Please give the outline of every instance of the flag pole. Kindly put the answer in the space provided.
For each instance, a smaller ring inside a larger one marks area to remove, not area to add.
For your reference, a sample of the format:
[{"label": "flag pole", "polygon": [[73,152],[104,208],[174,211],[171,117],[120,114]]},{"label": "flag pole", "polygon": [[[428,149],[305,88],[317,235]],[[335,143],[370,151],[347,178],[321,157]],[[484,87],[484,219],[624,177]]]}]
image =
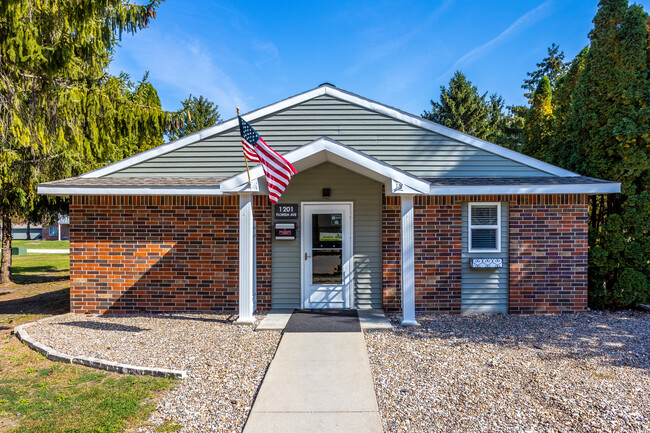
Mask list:
[{"label": "flag pole", "polygon": [[[244,152],[244,158],[247,172],[248,176],[248,181],[250,187],[251,184],[251,180],[250,175],[249,168],[246,156]],[[239,118],[240,114],[240,108],[238,107],[236,108],[237,112],[237,115]]]}]

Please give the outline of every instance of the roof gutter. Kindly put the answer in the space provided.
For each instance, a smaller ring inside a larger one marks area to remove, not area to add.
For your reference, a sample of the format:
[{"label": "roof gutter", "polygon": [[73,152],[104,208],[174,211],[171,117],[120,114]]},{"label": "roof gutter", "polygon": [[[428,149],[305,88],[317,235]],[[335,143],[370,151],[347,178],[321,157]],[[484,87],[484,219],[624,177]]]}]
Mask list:
[{"label": "roof gutter", "polygon": [[428,195],[438,196],[445,195],[481,195],[504,194],[522,195],[523,194],[600,194],[621,193],[621,183],[602,183],[600,184],[573,184],[551,185],[480,185],[446,186],[432,185]]},{"label": "roof gutter", "polygon": [[211,187],[202,188],[194,187],[121,187],[115,186],[97,187],[81,186],[75,187],[39,185],[37,191],[39,194],[64,196],[75,195],[197,195],[202,196],[223,195],[223,191],[219,188]]}]

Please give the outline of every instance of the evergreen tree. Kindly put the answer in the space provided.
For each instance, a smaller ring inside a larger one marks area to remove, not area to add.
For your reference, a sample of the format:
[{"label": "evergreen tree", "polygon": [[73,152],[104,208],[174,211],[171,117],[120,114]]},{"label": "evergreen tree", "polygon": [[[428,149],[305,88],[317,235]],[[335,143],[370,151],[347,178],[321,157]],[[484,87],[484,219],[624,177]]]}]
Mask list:
[{"label": "evergreen tree", "polygon": [[551,47],[547,48],[547,56],[541,62],[537,64],[538,69],[532,72],[527,73],[528,78],[524,80],[524,84],[520,87],[528,91],[523,95],[532,103],[533,95],[543,77],[547,76],[551,85],[551,88],[554,89],[558,79],[566,72],[568,65],[564,62],[565,54],[559,50],[559,47],[554,42]]},{"label": "evergreen tree", "polygon": [[187,99],[182,101],[182,112],[187,113],[187,118],[177,127],[172,128],[169,132],[168,135],[171,140],[175,140],[182,137],[202,130],[215,125],[221,121],[220,115],[218,111],[218,106],[203,96],[195,97],[190,95]]},{"label": "evergreen tree", "polygon": [[540,81],[533,95],[532,104],[528,111],[523,131],[524,139],[521,150],[524,153],[539,159],[547,159],[550,145],[552,120],[553,120],[552,97],[552,90],[548,76],[544,76]]},{"label": "evergreen tree", "polygon": [[144,28],[154,16],[160,0],[151,0],[142,6],[122,0],[87,1],[79,0],[46,0],[38,2],[19,0],[3,0],[0,4],[0,147],[0,217],[3,226],[2,255],[0,270],[0,284],[9,281],[11,260],[10,251],[12,218],[25,218],[35,208],[37,183],[55,178],[71,176],[103,165],[121,156],[116,148],[125,143],[147,141],[142,137],[160,136],[173,116],[155,107],[142,104],[125,86],[123,77],[110,77],[106,70],[122,32],[133,33]]},{"label": "evergreen tree", "polygon": [[450,80],[449,87],[441,86],[440,102],[431,101],[431,111],[424,111],[422,117],[459,131],[469,134],[478,138],[485,139],[490,135],[490,108],[486,100],[486,94],[480,95],[476,86],[471,83],[462,72],[457,71]]},{"label": "evergreen tree", "polygon": [[524,131],[525,121],[528,111],[528,107],[521,105],[516,106],[508,106],[506,110],[504,128],[500,137],[496,143],[513,150],[520,152],[524,139]]},{"label": "evergreen tree", "polygon": [[562,166],[568,166],[570,157],[570,149],[566,144],[568,139],[567,134],[567,124],[572,111],[574,99],[574,92],[577,85],[578,79],[585,66],[586,57],[589,50],[586,46],[571,62],[567,73],[558,79],[552,100],[553,116],[552,134],[550,142],[550,147],[545,156],[545,160],[550,163]]},{"label": "evergreen tree", "polygon": [[567,123],[567,143],[571,156],[568,160],[570,167],[581,174],[619,181],[622,185],[622,194],[593,197],[590,212],[590,259],[589,276],[591,305],[597,307],[610,306],[625,307],[650,300],[650,193],[650,46],[650,19],[639,5],[628,6],[627,0],[601,0],[590,37],[591,44],[586,57],[583,71],[579,75],[574,93],[572,110]]}]

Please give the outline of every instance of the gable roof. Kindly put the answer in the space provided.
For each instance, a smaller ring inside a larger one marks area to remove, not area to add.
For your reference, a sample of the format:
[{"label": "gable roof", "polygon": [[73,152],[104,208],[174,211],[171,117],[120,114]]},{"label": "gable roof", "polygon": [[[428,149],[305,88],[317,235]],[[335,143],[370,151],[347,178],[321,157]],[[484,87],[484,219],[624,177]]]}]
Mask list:
[{"label": "gable roof", "polygon": [[[294,165],[298,172],[303,171],[325,162],[330,162],[372,179],[383,183],[387,195],[398,194],[428,194],[431,186],[428,182],[353,149],[327,137],[322,137],[285,154],[284,158]],[[222,181],[220,185],[222,192],[233,192],[240,191],[249,184],[248,173],[245,171]],[[263,167],[259,165],[250,170],[250,179],[253,184],[259,179],[264,179]]]},{"label": "gable roof", "polygon": [[[318,97],[326,95],[362,107],[366,109],[400,121],[452,139],[470,146],[502,157],[515,162],[541,171],[550,175],[567,177],[578,176],[577,174],[488,142],[454,130],[422,118],[334,87],[330,85],[322,85],[316,88],[284,100],[253,111],[245,115],[247,121],[252,122]],[[201,141],[237,127],[237,119],[233,118],[220,124],[174,141],[157,147],[82,175],[83,179],[107,176]]]},{"label": "gable roof", "polygon": [[[382,183],[386,195],[473,195],[496,194],[564,194],[568,193],[599,194],[620,192],[620,184],[582,176],[510,177],[506,178],[500,177],[420,178],[326,137],[322,137],[289,152],[284,155],[301,173],[325,162],[329,162]],[[248,173],[244,171],[225,179],[212,177],[124,177],[80,177],[39,184],[38,192],[43,194],[70,195],[209,195],[235,194],[243,191],[266,195],[266,184],[262,167],[258,165],[250,170],[250,183]]]}]

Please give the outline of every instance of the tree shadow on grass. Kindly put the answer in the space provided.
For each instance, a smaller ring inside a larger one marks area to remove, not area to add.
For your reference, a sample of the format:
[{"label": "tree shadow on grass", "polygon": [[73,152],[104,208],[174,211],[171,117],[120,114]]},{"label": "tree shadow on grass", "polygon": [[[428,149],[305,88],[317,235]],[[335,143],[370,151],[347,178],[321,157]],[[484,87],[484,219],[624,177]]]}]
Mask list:
[{"label": "tree shadow on grass", "polygon": [[12,280],[15,284],[22,285],[27,285],[62,281],[70,279],[67,271],[60,271],[58,275],[54,273],[44,274],[12,274]]},{"label": "tree shadow on grass", "polygon": [[69,288],[57,290],[23,298],[7,300],[5,301],[0,300],[0,314],[27,314],[44,315],[63,314],[69,312]]}]

